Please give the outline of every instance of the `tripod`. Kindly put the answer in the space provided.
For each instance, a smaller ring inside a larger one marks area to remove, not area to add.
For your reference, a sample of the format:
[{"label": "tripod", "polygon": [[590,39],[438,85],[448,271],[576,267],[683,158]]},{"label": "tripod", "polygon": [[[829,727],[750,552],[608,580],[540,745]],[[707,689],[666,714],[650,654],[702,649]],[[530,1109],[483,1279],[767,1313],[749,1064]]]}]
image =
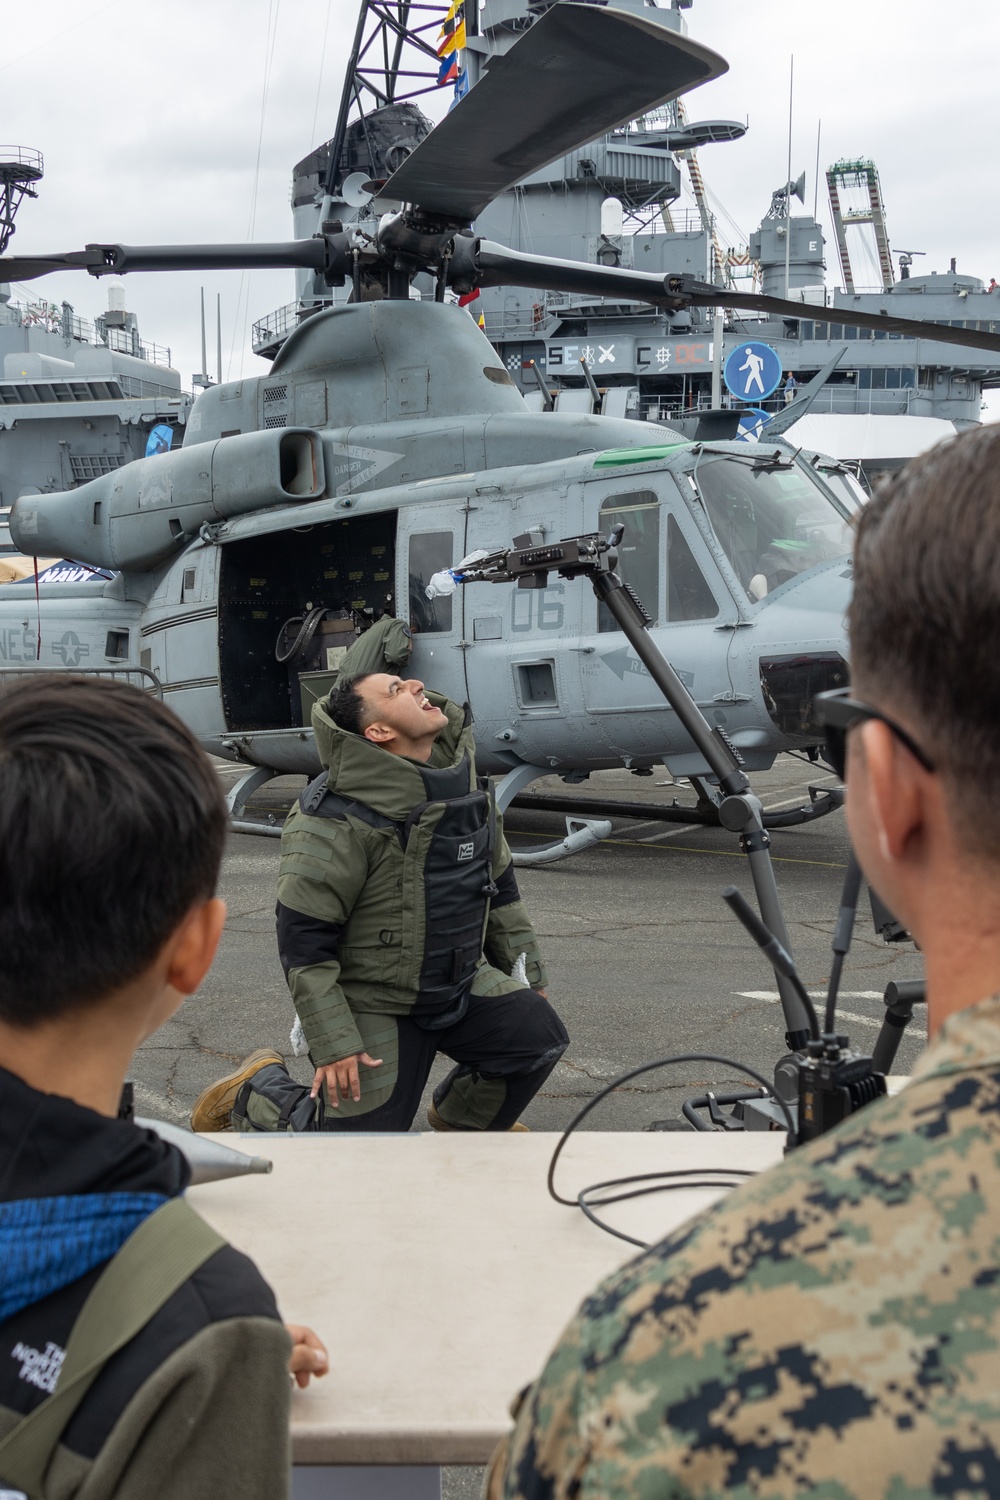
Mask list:
[{"label": "tripod", "polygon": [[[624,525],[617,525],[607,538],[597,532],[545,544],[538,533],[514,537],[512,549],[472,557],[452,572],[457,582],[516,582],[521,589],[545,589],[551,571],[564,578],[587,578],[598,600],[606,606],[675,713],[720,787],[718,810],[723,827],[740,835],[740,847],[747,856],[760,914],[766,928],[787,951],[788,937],[770,855],[770,837],[763,824],[761,803],[753,793],[739,753],[720,726],[710,726],[694,698],[648,632],[651,619],[637,595],[616,571]],[[787,974],[775,973],[786,1026],[785,1040],[791,1052],[800,1051],[819,1032],[808,996]],[[776,1071],[780,1091],[782,1072],[780,1062]]]}]

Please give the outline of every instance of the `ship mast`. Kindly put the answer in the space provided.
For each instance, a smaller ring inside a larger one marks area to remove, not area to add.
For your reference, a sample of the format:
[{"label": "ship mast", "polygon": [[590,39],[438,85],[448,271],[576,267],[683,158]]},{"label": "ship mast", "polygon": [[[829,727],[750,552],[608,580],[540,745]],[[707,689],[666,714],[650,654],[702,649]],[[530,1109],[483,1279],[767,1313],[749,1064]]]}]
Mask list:
[{"label": "ship mast", "polygon": [[42,179],[44,167],[42,154],[34,149],[17,146],[0,146],[0,255],[4,254],[15,229],[15,218],[23,197],[38,197],[33,185]]}]

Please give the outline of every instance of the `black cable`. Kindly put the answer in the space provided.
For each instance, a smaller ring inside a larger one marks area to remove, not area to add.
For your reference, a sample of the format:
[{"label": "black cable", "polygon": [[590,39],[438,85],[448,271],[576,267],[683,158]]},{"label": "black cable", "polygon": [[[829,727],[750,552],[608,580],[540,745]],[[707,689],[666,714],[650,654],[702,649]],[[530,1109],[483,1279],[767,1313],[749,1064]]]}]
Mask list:
[{"label": "black cable", "polygon": [[[758,1174],[752,1170],[730,1168],[704,1169],[675,1169],[658,1173],[642,1174],[591,1185],[578,1193],[577,1204],[588,1219],[605,1232],[643,1249],[649,1248],[648,1243],[639,1240],[608,1224],[596,1214],[589,1195],[608,1187],[625,1186],[638,1182],[656,1179],[656,1185],[602,1198],[596,1206],[600,1207],[650,1194],[687,1188],[694,1189],[704,1188],[735,1187],[736,1183],[715,1180],[721,1177],[749,1178]],[[713,1180],[688,1181],[692,1177],[700,1177],[706,1172],[712,1174]],[[666,1178],[682,1178],[684,1181],[662,1180]]]},{"label": "black cable", "polygon": [[[644,1064],[620,1075],[595,1094],[577,1113],[560,1137],[551,1158],[547,1176],[547,1186],[550,1196],[563,1206],[578,1207],[595,1224],[609,1233],[641,1248],[648,1248],[647,1244],[608,1226],[595,1215],[587,1199],[588,1195],[605,1187],[623,1186],[657,1179],[685,1179],[684,1181],[663,1181],[660,1186],[637,1190],[605,1201],[609,1203],[650,1192],[674,1190],[681,1187],[721,1186],[718,1182],[690,1182],[686,1179],[716,1173],[713,1168],[674,1169],[658,1173],[642,1174],[587,1186],[573,1200],[562,1197],[554,1188],[555,1167],[568,1139],[590,1112],[612,1092],[635,1078],[662,1067],[695,1062],[709,1062],[729,1067],[752,1078],[771,1095],[771,1087],[762,1075],[737,1060],[714,1054],[676,1054]],[[786,1119],[789,1147],[797,1143],[795,1126],[788,1104],[779,1095],[773,1095]],[[756,1175],[739,1169],[719,1168],[717,1175],[739,1177]]]}]

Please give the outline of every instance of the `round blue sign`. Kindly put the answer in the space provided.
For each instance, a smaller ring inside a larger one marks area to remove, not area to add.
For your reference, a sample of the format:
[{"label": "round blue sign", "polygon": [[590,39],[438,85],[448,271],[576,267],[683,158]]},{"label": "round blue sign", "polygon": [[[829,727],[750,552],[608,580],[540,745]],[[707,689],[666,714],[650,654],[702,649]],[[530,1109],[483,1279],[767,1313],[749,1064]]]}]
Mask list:
[{"label": "round blue sign", "polygon": [[742,401],[753,402],[765,399],[777,389],[783,373],[780,358],[772,347],[762,342],[748,341],[740,344],[726,359],[723,373],[726,386],[733,396]]},{"label": "round blue sign", "polygon": [[146,457],[166,452],[171,449],[173,437],[173,430],[168,424],[157,424],[152,429],[148,437],[145,452]]},{"label": "round blue sign", "polygon": [[736,440],[754,443],[760,440],[764,427],[771,421],[771,414],[757,408],[750,407],[741,410],[739,414],[740,418],[736,434]]}]

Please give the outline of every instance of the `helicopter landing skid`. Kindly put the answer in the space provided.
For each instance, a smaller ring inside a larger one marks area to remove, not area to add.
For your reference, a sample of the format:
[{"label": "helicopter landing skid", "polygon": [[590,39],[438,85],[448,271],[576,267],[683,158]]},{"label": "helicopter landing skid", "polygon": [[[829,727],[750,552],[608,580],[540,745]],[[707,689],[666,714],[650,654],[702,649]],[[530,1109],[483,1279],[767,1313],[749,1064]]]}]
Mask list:
[{"label": "helicopter landing skid", "polygon": [[566,818],[567,834],[562,840],[531,850],[512,850],[512,863],[516,866],[533,866],[555,862],[592,846],[611,835],[612,827],[610,820],[599,820],[570,816]]},{"label": "helicopter landing skid", "polygon": [[[592,846],[611,835],[612,823],[606,819],[596,819],[579,816],[579,809],[570,809],[571,815],[566,816],[566,836],[562,839],[533,850],[512,850],[512,861],[515,866],[526,866],[546,864],[558,861]],[[551,775],[551,768],[525,763],[516,767],[503,776],[496,788],[496,807],[502,815],[525,786],[541,777]]]},{"label": "helicopter landing skid", "polygon": [[230,817],[235,823],[243,819],[248,801],[258,789],[281,773],[267,766],[254,766],[247,769],[229,791],[226,800]]},{"label": "helicopter landing skid", "polygon": [[496,806],[499,813],[505,814],[512,800],[529,784],[539,778],[552,774],[551,769],[527,763],[522,763],[506,773],[498,783],[495,792]]}]

